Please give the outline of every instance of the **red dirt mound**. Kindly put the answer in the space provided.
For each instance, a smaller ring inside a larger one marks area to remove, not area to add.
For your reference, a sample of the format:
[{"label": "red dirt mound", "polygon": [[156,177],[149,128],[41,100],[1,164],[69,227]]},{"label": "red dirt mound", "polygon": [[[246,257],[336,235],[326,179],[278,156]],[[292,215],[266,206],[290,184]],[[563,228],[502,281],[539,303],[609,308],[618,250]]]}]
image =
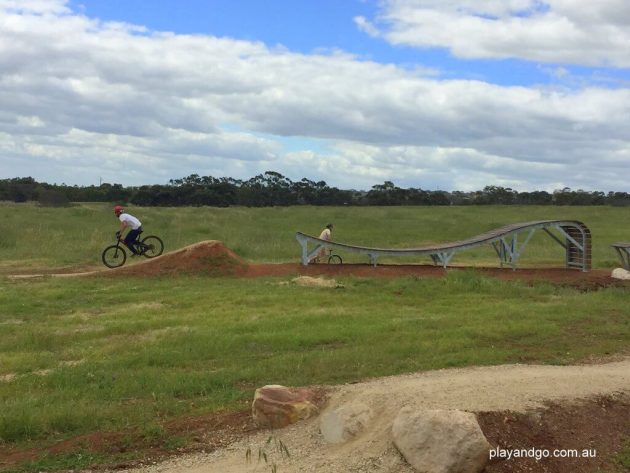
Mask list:
[{"label": "red dirt mound", "polygon": [[209,240],[197,243],[163,255],[154,259],[146,260],[134,265],[127,266],[110,271],[106,274],[116,275],[120,274],[131,275],[154,276],[172,274],[201,274],[222,276],[227,275],[243,275],[247,270],[247,263],[227,247],[221,241]]}]

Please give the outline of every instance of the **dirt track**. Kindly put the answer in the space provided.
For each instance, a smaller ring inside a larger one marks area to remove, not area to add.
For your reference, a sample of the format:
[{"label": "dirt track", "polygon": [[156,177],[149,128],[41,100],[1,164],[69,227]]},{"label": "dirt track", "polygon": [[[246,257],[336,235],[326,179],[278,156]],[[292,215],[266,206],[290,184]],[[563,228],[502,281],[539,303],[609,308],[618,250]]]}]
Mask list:
[{"label": "dirt track", "polygon": [[[264,277],[324,276],[333,277],[353,276],[358,277],[443,277],[450,271],[458,271],[472,269],[464,267],[450,267],[446,269],[438,266],[426,265],[379,265],[375,267],[368,264],[345,264],[341,265],[313,264],[305,266],[298,263],[260,264],[246,262],[219,241],[209,240],[167,253],[155,259],[141,260],[116,269],[100,269],[89,271],[72,272],[68,267],[59,272],[49,269],[44,272],[32,272],[28,274],[13,275],[12,278],[28,278],[45,276],[54,277],[79,277],[92,276],[105,277],[128,276],[160,276],[182,274],[192,274],[212,276],[227,276],[247,278]],[[611,286],[626,286],[630,283],[610,278],[610,270],[593,270],[585,273],[575,269],[555,268],[520,268],[515,271],[510,268],[478,268],[474,270],[489,276],[510,280],[522,280],[529,281],[540,280],[587,290]]]},{"label": "dirt track", "polygon": [[[474,412],[505,411],[522,412],[540,407],[551,401],[566,401],[616,393],[630,394],[630,358],[619,361],[600,365],[572,366],[541,366],[511,365],[441,370],[410,375],[382,378],[360,383],[334,387],[326,409],[332,409],[345,403],[358,401],[367,405],[376,413],[365,432],[358,438],[340,445],[326,444],[319,433],[318,419],[309,420],[278,431],[276,435],[286,444],[291,454],[291,459],[278,459],[278,471],[306,473],[366,472],[385,473],[412,473],[412,469],[403,461],[391,443],[390,428],[394,417],[403,405],[420,408],[462,409]],[[261,432],[210,454],[182,456],[158,465],[125,471],[132,473],[161,473],[165,472],[194,473],[210,472],[225,473],[264,471],[261,465],[255,462],[248,466],[244,454],[250,446],[256,453],[258,447],[265,445],[270,432]],[[545,445],[518,445],[517,447],[549,447]],[[567,431],[569,441],[574,436]]]}]

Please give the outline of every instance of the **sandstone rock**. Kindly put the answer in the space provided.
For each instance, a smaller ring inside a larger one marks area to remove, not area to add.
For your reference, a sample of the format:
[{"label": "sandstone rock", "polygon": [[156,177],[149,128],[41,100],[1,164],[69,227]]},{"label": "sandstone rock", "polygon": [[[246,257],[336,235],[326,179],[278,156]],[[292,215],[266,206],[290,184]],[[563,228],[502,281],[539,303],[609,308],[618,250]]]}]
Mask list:
[{"label": "sandstone rock", "polygon": [[626,280],[630,280],[630,271],[628,271],[622,268],[617,268],[612,271],[611,277],[617,279]]},{"label": "sandstone rock", "polygon": [[394,443],[407,461],[416,471],[423,473],[477,473],[483,470],[488,460],[490,446],[482,432],[474,414],[456,410],[429,410],[419,411],[406,407],[401,409],[393,424],[392,430]]},{"label": "sandstone rock", "polygon": [[372,411],[367,405],[357,402],[338,407],[323,414],[320,420],[320,430],[325,440],[331,443],[340,443],[352,439],[361,433],[373,415]]},{"label": "sandstone rock", "polygon": [[280,428],[296,422],[302,419],[307,419],[317,412],[318,410],[314,402],[315,394],[312,390],[291,388],[278,385],[268,385],[256,390],[252,407],[252,414],[255,421],[258,425],[271,428]]}]

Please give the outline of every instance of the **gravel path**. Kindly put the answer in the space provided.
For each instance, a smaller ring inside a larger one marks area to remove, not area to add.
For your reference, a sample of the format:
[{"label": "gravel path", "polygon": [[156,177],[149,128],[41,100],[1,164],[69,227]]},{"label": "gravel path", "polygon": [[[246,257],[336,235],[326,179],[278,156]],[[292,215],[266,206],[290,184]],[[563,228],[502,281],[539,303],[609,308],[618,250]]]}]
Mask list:
[{"label": "gravel path", "polygon": [[[376,415],[360,437],[343,444],[333,445],[325,443],[320,435],[317,418],[277,431],[275,435],[286,445],[291,455],[289,459],[273,454],[272,448],[267,448],[280,473],[348,473],[352,472],[389,473],[412,473],[412,469],[406,464],[391,443],[390,428],[396,414],[402,406],[407,405],[424,408],[460,409],[474,412],[510,410],[522,412],[543,406],[546,401],[574,400],[619,392],[630,393],[630,359],[602,364],[572,366],[509,365],[441,370],[401,376],[381,378],[361,383],[334,387],[326,409],[332,409],[349,402],[362,402],[371,407]],[[212,453],[181,456],[161,464],[125,471],[129,473],[220,473],[271,472],[269,465],[257,462],[259,447],[264,447],[270,432],[262,432]],[[249,447],[252,451],[253,460],[251,464],[246,463],[246,452]]]}]

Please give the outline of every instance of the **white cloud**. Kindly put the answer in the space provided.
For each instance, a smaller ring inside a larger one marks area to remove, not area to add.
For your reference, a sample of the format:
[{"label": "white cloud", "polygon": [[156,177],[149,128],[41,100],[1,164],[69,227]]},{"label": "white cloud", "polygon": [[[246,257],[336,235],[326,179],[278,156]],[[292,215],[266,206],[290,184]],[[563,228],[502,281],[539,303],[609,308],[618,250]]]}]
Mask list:
[{"label": "white cloud", "polygon": [[384,0],[382,10],[375,24],[363,19],[359,26],[365,31],[382,36],[393,44],[420,47],[447,47],[455,56],[463,58],[516,58],[544,62],[598,66],[608,66],[625,68],[630,66],[630,28],[630,11],[627,0],[600,0],[589,2],[582,0]]},{"label": "white cloud", "polygon": [[39,14],[57,14],[68,13],[71,11],[67,8],[65,0],[0,0],[0,10],[4,10],[14,12],[25,12]]},{"label": "white cloud", "polygon": [[[343,53],[304,55],[251,42],[204,36],[153,32],[131,25],[105,23],[66,11],[63,2],[31,2],[28,11],[0,5],[0,178],[26,174],[43,180],[74,183],[93,183],[101,177],[110,182],[133,184],[160,182],[194,173],[244,178],[272,168],[295,179],[306,177],[343,187],[365,188],[385,179],[428,188],[468,189],[485,184],[507,183],[516,188],[549,188],[561,181],[571,187],[625,189],[628,184],[620,177],[630,149],[630,90],[589,87],[573,91],[499,86],[478,81],[440,80],[423,72],[365,61]],[[500,2],[483,2],[486,13],[500,17],[530,6],[528,1]],[[283,137],[300,137],[323,144],[323,149],[287,149]],[[391,7],[412,4],[401,0]]]},{"label": "white cloud", "polygon": [[380,32],[378,28],[373,25],[369,20],[362,16],[358,16],[353,19],[358,28],[362,31],[372,36],[376,37],[380,36]]}]

